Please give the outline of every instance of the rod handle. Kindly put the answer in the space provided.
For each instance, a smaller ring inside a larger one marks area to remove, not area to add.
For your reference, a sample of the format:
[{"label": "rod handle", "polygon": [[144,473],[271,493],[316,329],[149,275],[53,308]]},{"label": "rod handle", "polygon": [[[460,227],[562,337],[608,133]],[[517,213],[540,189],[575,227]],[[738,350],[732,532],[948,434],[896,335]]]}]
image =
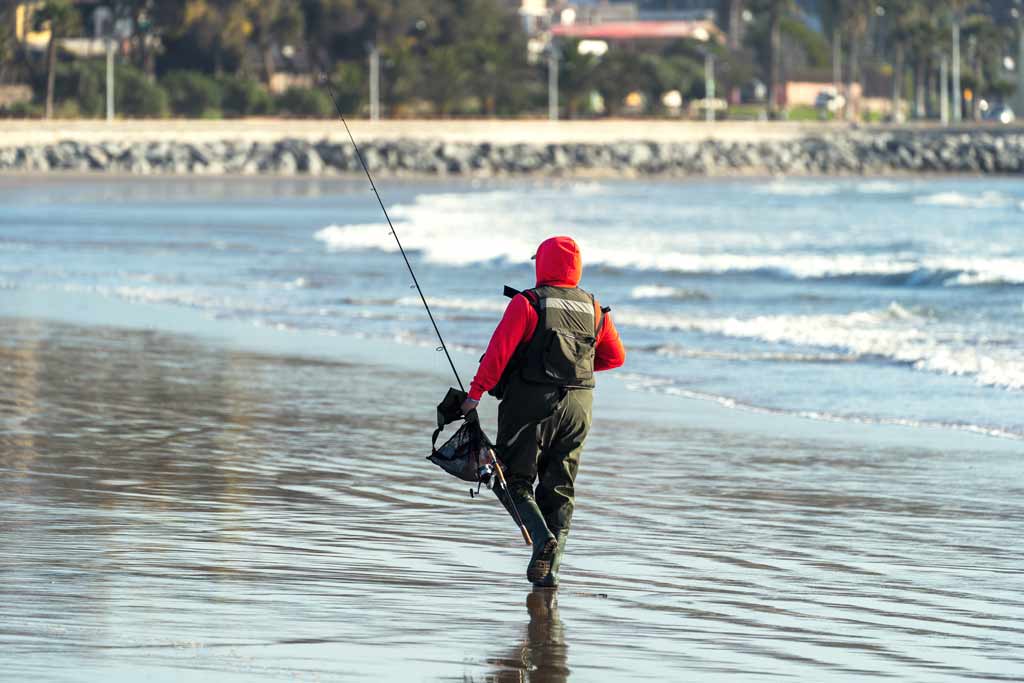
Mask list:
[{"label": "rod handle", "polygon": [[532,546],[533,542],[528,530],[527,530],[525,526],[520,525],[520,531],[527,546]]}]

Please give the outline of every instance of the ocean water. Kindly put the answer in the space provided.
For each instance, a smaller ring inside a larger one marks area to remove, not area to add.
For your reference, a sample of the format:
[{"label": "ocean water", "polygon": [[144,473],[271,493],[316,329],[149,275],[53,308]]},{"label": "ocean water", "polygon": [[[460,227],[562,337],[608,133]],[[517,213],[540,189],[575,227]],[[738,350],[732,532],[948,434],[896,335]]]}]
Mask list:
[{"label": "ocean water", "polygon": [[[529,285],[535,242],[557,231],[577,235],[589,262],[584,281],[612,308],[630,352],[626,369],[603,376],[577,486],[578,502],[559,591],[533,592],[524,575],[529,556],[511,520],[487,492],[476,498],[425,459],[437,401],[447,388],[449,371],[374,200],[362,181],[262,179],[7,179],[0,184],[0,589],[0,680],[72,683],[156,681],[706,681],[1021,680],[1024,672],[1021,417],[1021,248],[1017,186],[1009,181],[944,180],[645,183],[382,183],[384,195],[465,380],[503,307],[501,284]],[[483,423],[493,429],[495,403],[481,406]]]},{"label": "ocean water", "polygon": [[[1024,439],[1024,185],[1012,179],[899,179],[850,179],[575,182],[557,180],[417,183],[384,180],[379,187],[443,333],[452,347],[481,352],[503,308],[502,284],[526,287],[533,283],[531,255],[538,241],[555,234],[570,234],[580,242],[586,264],[583,284],[609,306],[630,353],[625,373],[633,390],[704,398],[744,410],[792,413],[814,419],[935,426]],[[432,330],[378,206],[365,181],[192,180],[9,182],[0,192],[0,297],[35,290],[87,292],[125,301],[162,302],[198,310],[211,317],[318,334],[396,339],[409,344],[436,345]]]}]

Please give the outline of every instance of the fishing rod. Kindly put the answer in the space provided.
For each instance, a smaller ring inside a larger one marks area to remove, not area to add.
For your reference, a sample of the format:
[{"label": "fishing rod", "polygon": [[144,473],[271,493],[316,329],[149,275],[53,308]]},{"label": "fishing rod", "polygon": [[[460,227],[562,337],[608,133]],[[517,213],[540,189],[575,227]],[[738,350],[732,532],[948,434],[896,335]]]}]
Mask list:
[{"label": "fishing rod", "polygon": [[[342,121],[359,160],[388,223],[390,230],[390,234],[394,237],[440,343],[461,390],[465,393],[465,388],[463,384],[425,297],[422,289],[419,284],[409,260],[391,221],[360,149],[353,136],[339,105],[331,82],[325,73],[321,73],[320,80],[325,86],[339,116]],[[509,499],[508,508],[519,528],[527,545],[532,545],[532,539],[517,509],[512,501],[507,484],[500,464],[492,448],[488,447],[488,455],[493,460],[499,484],[505,492]]]},{"label": "fishing rod", "polygon": [[338,103],[333,86],[327,75],[322,73],[321,80],[325,86],[339,116],[342,121],[369,182],[387,221],[390,230],[390,234],[394,237],[430,320],[430,321],[441,344],[440,350],[443,350],[454,374],[460,389],[465,392],[464,386],[426,299],[423,291],[419,284],[410,262],[388,214],[359,147],[354,138]]}]

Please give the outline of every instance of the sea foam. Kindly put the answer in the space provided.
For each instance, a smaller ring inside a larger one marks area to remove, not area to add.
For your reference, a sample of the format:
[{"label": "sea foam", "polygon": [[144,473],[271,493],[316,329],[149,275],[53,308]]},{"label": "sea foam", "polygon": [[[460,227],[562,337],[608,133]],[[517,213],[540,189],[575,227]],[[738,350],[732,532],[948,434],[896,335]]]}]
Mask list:
[{"label": "sea foam", "polygon": [[[736,228],[709,233],[696,230],[636,226],[627,218],[609,218],[602,207],[581,207],[570,217],[558,193],[507,191],[420,195],[413,203],[395,205],[390,211],[406,250],[421,254],[428,262],[465,267],[496,261],[528,265],[538,243],[555,231],[576,234],[588,267],[680,274],[719,275],[753,275],[782,279],[859,279],[889,286],[976,286],[1024,284],[1024,255],[997,253],[993,244],[971,245],[971,257],[960,256],[966,246],[940,235],[933,240],[910,241],[885,235],[808,235],[804,230],[783,228],[771,231]],[[375,250],[393,252],[399,248],[386,223],[329,225],[313,235],[331,251]]]}]

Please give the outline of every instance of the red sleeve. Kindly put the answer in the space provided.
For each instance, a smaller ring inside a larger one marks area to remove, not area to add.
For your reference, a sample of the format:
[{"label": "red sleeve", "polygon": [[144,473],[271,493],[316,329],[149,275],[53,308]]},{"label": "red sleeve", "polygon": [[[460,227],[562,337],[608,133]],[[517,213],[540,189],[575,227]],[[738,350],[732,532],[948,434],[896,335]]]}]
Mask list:
[{"label": "red sleeve", "polygon": [[622,366],[625,361],[626,353],[613,322],[610,313],[605,315],[604,324],[599,334],[596,342],[595,371],[609,370]]},{"label": "red sleeve", "polygon": [[532,337],[538,321],[536,312],[524,295],[516,295],[507,307],[502,319],[493,333],[486,352],[470,387],[469,397],[478,400],[498,383],[507,364],[518,346]]}]

